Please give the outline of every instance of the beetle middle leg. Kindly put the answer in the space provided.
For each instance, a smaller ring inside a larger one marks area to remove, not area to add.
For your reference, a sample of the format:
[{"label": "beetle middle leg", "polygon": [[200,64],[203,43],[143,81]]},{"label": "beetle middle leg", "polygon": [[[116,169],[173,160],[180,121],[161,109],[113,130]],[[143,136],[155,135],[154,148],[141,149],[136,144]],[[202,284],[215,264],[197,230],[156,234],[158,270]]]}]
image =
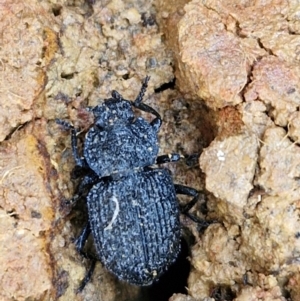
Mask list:
[{"label": "beetle middle leg", "polygon": [[88,193],[92,186],[98,183],[100,179],[99,178],[91,169],[87,170],[83,168],[83,170],[85,173],[85,175],[82,180],[77,189],[77,191],[75,195],[70,199],[66,201],[66,205],[72,205],[76,204],[78,200],[84,198]]}]

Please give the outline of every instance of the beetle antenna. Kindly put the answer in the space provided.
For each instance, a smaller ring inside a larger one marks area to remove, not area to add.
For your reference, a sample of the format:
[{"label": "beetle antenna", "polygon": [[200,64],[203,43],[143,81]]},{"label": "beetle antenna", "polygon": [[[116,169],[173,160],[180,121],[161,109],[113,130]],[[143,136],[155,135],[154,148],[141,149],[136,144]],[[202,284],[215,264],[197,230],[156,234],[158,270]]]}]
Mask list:
[{"label": "beetle antenna", "polygon": [[142,101],[148,86],[148,83],[150,79],[150,76],[146,76],[146,77],[143,81],[141,89],[138,96],[137,97],[134,102],[134,106],[139,106],[139,105]]}]

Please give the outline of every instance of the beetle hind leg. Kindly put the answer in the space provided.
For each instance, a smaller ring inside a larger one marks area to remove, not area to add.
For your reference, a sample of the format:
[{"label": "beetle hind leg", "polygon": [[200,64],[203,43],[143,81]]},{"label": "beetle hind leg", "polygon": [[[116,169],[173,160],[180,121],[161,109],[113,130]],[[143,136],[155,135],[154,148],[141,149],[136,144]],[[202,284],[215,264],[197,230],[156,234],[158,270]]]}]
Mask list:
[{"label": "beetle hind leg", "polygon": [[91,263],[91,265],[83,280],[82,280],[80,285],[77,290],[76,293],[81,293],[85,287],[86,285],[90,280],[92,276],[95,269],[96,264],[96,260],[93,260]]},{"label": "beetle hind leg", "polygon": [[189,210],[198,202],[200,195],[204,200],[202,212],[206,214],[206,201],[204,195],[197,190],[193,188],[187,186],[175,184],[175,188],[176,194],[180,194],[193,197],[191,201],[184,205],[180,205],[180,209],[181,213],[185,215],[198,224],[199,228],[199,231],[202,231],[206,229],[212,222],[213,221],[207,221],[204,219],[202,219],[195,215],[190,213]]},{"label": "beetle hind leg", "polygon": [[85,227],[83,229],[81,233],[75,241],[75,245],[76,249],[84,258],[88,259],[91,263],[90,267],[77,290],[77,294],[78,293],[82,292],[86,285],[90,280],[94,272],[96,263],[98,260],[93,254],[89,253],[88,253],[83,250],[86,243],[91,232],[90,225],[88,222]]}]

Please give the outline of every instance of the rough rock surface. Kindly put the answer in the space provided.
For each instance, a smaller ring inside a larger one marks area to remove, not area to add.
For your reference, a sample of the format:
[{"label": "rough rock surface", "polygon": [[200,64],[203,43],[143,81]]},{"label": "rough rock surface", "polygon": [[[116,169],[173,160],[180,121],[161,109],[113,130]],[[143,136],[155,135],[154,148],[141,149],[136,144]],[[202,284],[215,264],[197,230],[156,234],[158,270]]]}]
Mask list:
[{"label": "rough rock surface", "polygon": [[218,14],[202,5],[194,1],[187,4],[184,8],[186,13],[180,21],[178,25],[180,60],[179,68],[182,75],[191,86],[193,91],[200,97],[206,100],[209,106],[216,108],[224,107],[228,105],[235,105],[243,101],[239,93],[247,82],[247,65],[249,66],[246,55],[242,55],[245,51],[242,44],[234,34],[226,30],[221,18]]},{"label": "rough rock surface", "polygon": [[244,95],[247,102],[250,102],[258,99],[264,102],[265,105],[271,108],[269,113],[269,117],[273,117],[275,124],[282,126],[287,126],[288,123],[292,114],[297,111],[300,103],[300,86],[299,82],[300,76],[300,66],[285,60],[279,56],[273,56],[273,55],[261,59],[260,61],[255,64],[252,73],[253,79],[247,88]]},{"label": "rough rock surface", "polygon": [[46,67],[50,63],[49,59],[55,49],[49,47],[45,52],[45,45],[52,42],[52,40],[56,35],[53,30],[56,26],[55,19],[47,12],[47,8],[40,4],[36,3],[32,6],[25,2],[17,1],[6,1],[0,3],[0,16],[1,44],[0,55],[1,59],[0,78],[0,141],[3,141],[8,134],[13,130],[27,122],[31,121],[34,116],[33,106],[42,93],[46,80],[46,75],[42,67]]},{"label": "rough rock surface", "polygon": [[[189,2],[180,1],[176,8],[171,1],[158,1],[159,17],[170,47],[174,52],[178,88],[187,96],[191,97],[197,101],[201,98],[211,108],[217,112],[216,119],[217,134],[214,140],[203,152],[200,158],[200,165],[206,176],[206,189],[212,194],[208,203],[210,217],[219,221],[221,226],[211,225],[199,239],[191,252],[191,261],[194,268],[189,279],[189,293],[199,301],[212,296],[217,287],[227,287],[233,293],[229,300],[287,300],[291,296],[291,300],[297,300],[299,285],[296,275],[299,271],[298,261],[300,249],[298,232],[299,226],[299,129],[300,82],[299,45],[299,3],[295,1],[233,1],[211,0],[207,1],[193,0]],[[232,238],[231,229],[235,229],[233,249],[228,246]]]},{"label": "rough rock surface", "polygon": [[[255,136],[246,133],[226,138],[226,139],[220,141],[214,140],[209,147],[204,150],[201,156],[200,163],[200,167],[206,175],[206,187],[209,191],[213,191],[215,196],[223,200],[228,204],[236,208],[236,210],[243,208],[246,205],[249,193],[253,187],[253,180],[256,166],[257,158],[258,142]],[[228,166],[232,166],[231,170],[228,170]],[[216,176],[220,181],[215,181]],[[233,214],[237,214],[237,212],[233,212]]]},{"label": "rough rock surface", "polygon": [[[0,280],[2,288],[0,295],[0,300],[18,300],[50,298],[50,290],[52,283],[53,272],[50,267],[51,259],[47,250],[51,231],[51,223],[53,219],[53,211],[51,202],[52,194],[47,188],[45,184],[48,180],[47,173],[49,170],[48,162],[43,158],[43,152],[36,137],[27,132],[25,136],[23,132],[8,143],[3,144],[0,148],[0,168],[1,172],[0,185],[0,202],[1,206],[0,215],[0,232],[1,252],[0,261],[1,267],[0,276]],[[26,274],[26,281],[23,280]]]}]

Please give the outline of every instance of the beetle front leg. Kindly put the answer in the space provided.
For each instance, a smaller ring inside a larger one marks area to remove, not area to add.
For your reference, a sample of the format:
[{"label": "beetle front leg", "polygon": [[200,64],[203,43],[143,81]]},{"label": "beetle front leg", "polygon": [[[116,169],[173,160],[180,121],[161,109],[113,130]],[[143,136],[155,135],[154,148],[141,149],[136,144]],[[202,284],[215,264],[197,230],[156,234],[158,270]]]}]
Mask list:
[{"label": "beetle front leg", "polygon": [[64,127],[65,129],[70,130],[71,130],[71,142],[73,155],[75,162],[76,166],[82,167],[83,168],[87,168],[89,167],[85,160],[86,159],[81,158],[78,151],[77,136],[77,131],[74,127],[74,126],[69,123],[65,121],[60,119],[55,119],[56,123]]}]

